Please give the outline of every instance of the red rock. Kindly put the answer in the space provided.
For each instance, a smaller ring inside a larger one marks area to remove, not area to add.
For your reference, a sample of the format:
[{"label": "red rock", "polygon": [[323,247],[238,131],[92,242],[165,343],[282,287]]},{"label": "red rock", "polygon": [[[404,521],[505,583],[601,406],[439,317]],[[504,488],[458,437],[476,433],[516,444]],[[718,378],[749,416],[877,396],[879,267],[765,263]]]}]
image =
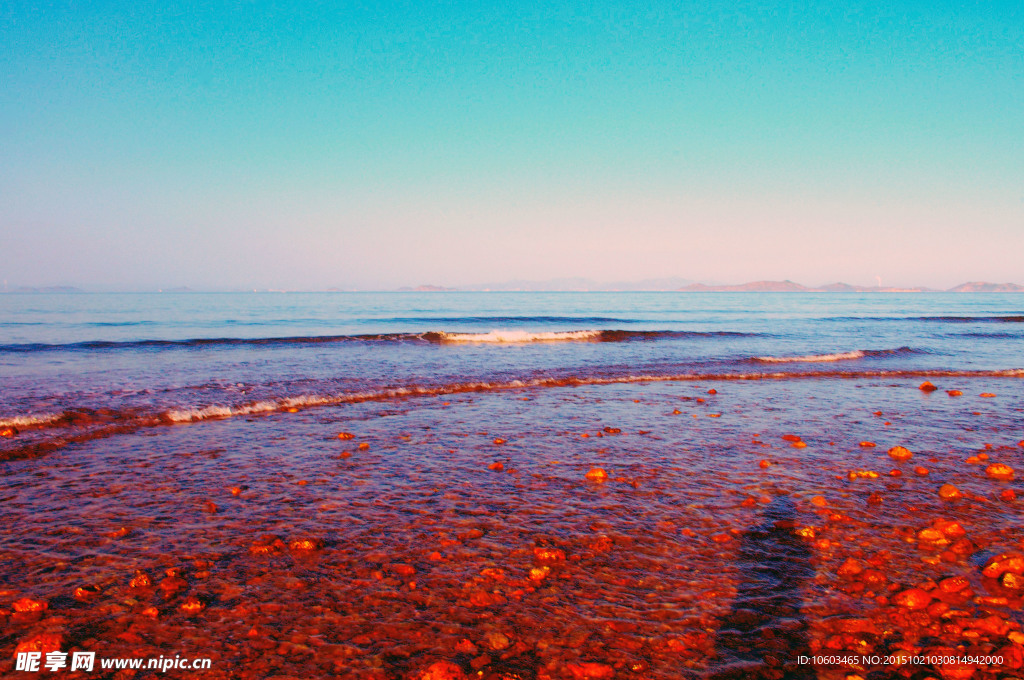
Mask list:
[{"label": "red rock", "polygon": [[136,571],[135,574],[129,583],[129,587],[134,588],[149,587],[152,585],[152,581],[148,574],[142,571]]},{"label": "red rock", "polygon": [[837,570],[837,574],[841,576],[848,577],[856,576],[860,574],[864,571],[864,566],[860,561],[853,558],[848,558]]},{"label": "red rock", "polygon": [[949,543],[944,534],[937,529],[929,527],[921,530],[917,533],[917,538],[920,542],[942,544],[944,545]]},{"label": "red rock", "polygon": [[20,641],[15,650],[15,655],[30,652],[40,652],[44,654],[51,652],[56,652],[60,651],[63,643],[63,636],[59,633],[40,633],[24,639]]},{"label": "red rock", "polygon": [[792,442],[796,442],[801,441],[801,437],[796,435],[788,434],[781,437],[784,441]]},{"label": "red rock", "polygon": [[935,385],[928,381],[924,381],[919,387],[920,390],[926,392],[932,392],[938,389]]},{"label": "red rock", "polygon": [[1005,553],[989,559],[982,571],[984,576],[992,578],[998,578],[1007,572],[1018,574],[1024,574],[1024,554],[1018,553]]},{"label": "red rock", "polygon": [[771,464],[767,459],[763,459],[759,461],[759,467],[763,469],[769,468]]},{"label": "red rock", "polygon": [[590,662],[573,662],[566,664],[565,668],[570,672],[574,680],[603,680],[615,677],[615,671],[613,667],[605,664]]},{"label": "red rock", "polygon": [[336,436],[340,440],[349,440],[353,439],[355,435],[351,433],[347,432],[341,432]]},{"label": "red rock", "polygon": [[189,597],[178,607],[182,612],[188,616],[192,616],[201,612],[207,606],[202,601],[195,597]]},{"label": "red rock", "polygon": [[529,579],[539,583],[545,579],[550,572],[550,568],[546,566],[532,567],[529,573]]},{"label": "red rock", "polygon": [[614,427],[604,427],[602,431],[608,434],[620,434],[622,429]]},{"label": "red rock", "polygon": [[585,475],[588,480],[595,482],[604,482],[608,478],[608,474],[603,468],[596,467],[589,470]]},{"label": "red rock", "polygon": [[893,459],[897,461],[904,461],[910,459],[913,455],[910,450],[902,446],[896,446],[888,449],[888,455]]},{"label": "red rock", "polygon": [[472,605],[478,607],[486,607],[503,604],[508,600],[500,594],[478,590],[470,594],[469,600]]},{"label": "red rock", "polygon": [[938,589],[943,592],[948,594],[957,593],[962,591],[969,586],[969,580],[963,576],[954,576],[941,580],[938,584]]},{"label": "red rock", "polygon": [[954,539],[960,538],[966,535],[966,530],[958,522],[951,520],[940,519],[933,522],[933,527],[944,534],[947,538]]},{"label": "red rock", "polygon": [[12,607],[15,612],[23,613],[28,612],[38,612],[45,611],[48,607],[48,603],[43,600],[36,600],[25,597],[13,602]]},{"label": "red rock", "polygon": [[1024,664],[1024,647],[1018,644],[1008,644],[997,651],[994,654],[1003,658],[1002,666],[1014,670],[1020,670]]},{"label": "red rock", "polygon": [[495,462],[487,466],[489,470],[496,471],[503,471],[504,467],[503,463],[499,461],[500,462]]},{"label": "red rock", "polygon": [[981,393],[979,396],[983,398],[994,398],[996,395],[994,393],[984,392],[986,393]]},{"label": "red rock", "polygon": [[947,483],[942,485],[937,494],[944,500],[954,500],[962,498],[962,492],[955,486]]},{"label": "red rock", "polygon": [[501,445],[507,442],[506,441],[506,440],[502,438],[495,438],[492,442],[496,445]]},{"label": "red rock", "polygon": [[899,593],[894,596],[892,601],[897,605],[912,610],[921,610],[926,608],[933,597],[927,592],[918,588],[910,588]]},{"label": "red rock", "polygon": [[962,391],[955,389],[951,389],[953,390],[947,390],[947,394],[952,397],[955,397],[962,396]]},{"label": "red rock", "polygon": [[1007,502],[1014,501],[1016,498],[1016,493],[1011,489],[1005,489],[1000,492],[1000,499]]},{"label": "red rock", "polygon": [[10,438],[15,436],[19,433],[17,429],[13,427],[5,427],[0,430],[0,437]]},{"label": "red rock", "polygon": [[160,589],[169,595],[177,592],[187,587],[187,582],[184,580],[176,576],[168,576],[160,582],[159,587]]},{"label": "red rock", "polygon": [[463,638],[454,646],[456,652],[457,652],[475,656],[478,654],[478,647],[467,638]]},{"label": "red rock", "polygon": [[985,469],[986,475],[992,478],[1003,481],[1012,481],[1014,478],[1014,471],[1010,466],[1000,463],[992,463]]},{"label": "red rock", "polygon": [[418,680],[465,680],[466,676],[461,667],[451,662],[445,661],[438,661],[429,666],[422,674],[418,676]]},{"label": "red rock", "polygon": [[801,441],[791,442],[790,446],[794,448],[806,448],[807,444],[803,441]]},{"label": "red rock", "polygon": [[289,542],[289,549],[295,552],[314,552],[320,550],[323,546],[323,542],[321,539],[310,537],[300,537],[294,539]]},{"label": "red rock", "polygon": [[861,441],[859,444],[860,447],[869,448],[873,448],[877,446],[876,443],[869,441]]},{"label": "red rock", "polygon": [[279,537],[269,534],[260,537],[250,545],[249,552],[256,555],[264,555],[282,552],[285,548],[285,544]]},{"label": "red rock", "polygon": [[412,576],[416,573],[416,569],[411,565],[403,563],[394,563],[389,566],[390,571],[403,578],[407,578]]},{"label": "red rock", "polygon": [[73,592],[73,597],[77,600],[84,602],[90,601],[96,598],[100,594],[101,590],[97,585],[87,585],[85,586],[76,587]]},{"label": "red rock", "polygon": [[1020,590],[1024,589],[1024,576],[1010,572],[1005,572],[1002,577],[1001,582],[1004,587],[1011,590]]},{"label": "red rock", "polygon": [[558,548],[542,547],[535,547],[533,550],[535,560],[541,563],[561,562],[566,560],[566,555],[564,551]]}]

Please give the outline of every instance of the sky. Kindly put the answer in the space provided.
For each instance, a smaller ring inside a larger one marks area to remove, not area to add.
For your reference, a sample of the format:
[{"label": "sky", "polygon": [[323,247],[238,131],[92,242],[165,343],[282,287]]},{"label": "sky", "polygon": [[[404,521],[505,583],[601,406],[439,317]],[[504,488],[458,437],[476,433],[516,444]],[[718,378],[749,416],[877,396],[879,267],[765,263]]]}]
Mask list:
[{"label": "sky", "polygon": [[7,0],[0,5],[0,275],[11,286],[73,285],[89,290],[386,288],[580,277],[609,281],[672,277],[719,283],[788,278],[811,286],[831,282],[949,287],[968,280],[1024,282],[1024,7],[1020,2],[714,2],[333,2],[30,2]]}]

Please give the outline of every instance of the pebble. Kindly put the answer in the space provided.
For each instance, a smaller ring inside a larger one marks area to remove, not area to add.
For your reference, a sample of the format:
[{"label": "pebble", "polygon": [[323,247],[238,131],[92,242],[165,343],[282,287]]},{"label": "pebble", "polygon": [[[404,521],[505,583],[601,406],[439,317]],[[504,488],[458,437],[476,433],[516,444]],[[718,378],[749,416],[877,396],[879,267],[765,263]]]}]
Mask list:
[{"label": "pebble", "polygon": [[23,639],[17,646],[15,650],[15,655],[27,652],[39,652],[44,653],[61,651],[63,644],[63,635],[59,633],[41,633]]},{"label": "pebble", "polygon": [[615,677],[615,671],[613,667],[605,664],[590,662],[573,662],[566,664],[565,668],[570,672],[571,676],[574,680],[605,680]]},{"label": "pebble", "polygon": [[429,666],[420,676],[418,680],[465,680],[466,676],[461,667],[449,661],[438,661]]},{"label": "pebble", "polygon": [[938,491],[938,495],[944,500],[954,500],[962,498],[962,492],[955,486],[947,483],[941,486]]},{"label": "pebble", "polygon": [[992,463],[985,470],[986,474],[991,478],[1003,481],[1012,481],[1014,478],[1014,471],[1010,466],[1000,463]]},{"label": "pebble", "polygon": [[1004,553],[989,559],[984,567],[982,571],[983,575],[990,578],[998,578],[1008,572],[1020,575],[1024,572],[1024,554],[1020,553]]},{"label": "pebble", "polygon": [[897,605],[912,610],[921,610],[926,608],[932,600],[932,596],[927,592],[919,588],[910,588],[899,593],[893,597],[893,602]]},{"label": "pebble", "polygon": [[36,612],[45,611],[48,607],[48,602],[41,600],[35,600],[27,597],[23,597],[12,604],[14,611],[19,613],[30,612]]},{"label": "pebble", "polygon": [[897,461],[904,461],[910,459],[913,455],[910,450],[902,446],[896,446],[888,449],[888,455],[893,459]]}]

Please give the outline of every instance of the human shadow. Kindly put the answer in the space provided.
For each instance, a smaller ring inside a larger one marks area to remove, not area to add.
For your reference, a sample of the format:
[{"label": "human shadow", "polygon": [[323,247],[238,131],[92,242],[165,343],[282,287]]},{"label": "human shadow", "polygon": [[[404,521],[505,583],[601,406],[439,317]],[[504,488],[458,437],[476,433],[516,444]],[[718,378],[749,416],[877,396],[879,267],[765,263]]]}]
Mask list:
[{"label": "human shadow", "polygon": [[759,524],[743,533],[738,556],[740,583],[731,610],[723,617],[717,639],[716,649],[720,664],[706,676],[714,680],[747,679],[812,679],[816,677],[813,666],[799,663],[799,656],[810,656],[807,640],[807,625],[801,609],[803,587],[813,576],[814,570],[810,562],[811,554],[802,537],[795,533],[797,510],[791,498],[782,494],[765,507]]}]

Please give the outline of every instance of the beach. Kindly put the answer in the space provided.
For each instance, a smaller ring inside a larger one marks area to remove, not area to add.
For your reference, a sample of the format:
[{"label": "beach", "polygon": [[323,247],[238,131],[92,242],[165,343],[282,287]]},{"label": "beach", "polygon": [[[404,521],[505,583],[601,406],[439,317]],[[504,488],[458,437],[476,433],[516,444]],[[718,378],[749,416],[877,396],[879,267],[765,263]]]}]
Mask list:
[{"label": "beach", "polygon": [[[209,659],[209,668],[171,668],[169,678],[742,678],[1011,677],[1021,669],[1024,548],[1019,479],[1024,472],[1024,374],[1014,296],[892,297],[692,296],[595,296],[446,299],[446,295],[361,299],[311,325],[331,301],[291,303],[290,318],[259,311],[250,327],[202,310],[219,302],[188,297],[175,303],[185,326],[143,301],[114,328],[104,310],[83,312],[80,328],[26,325],[35,311],[9,310],[1,361],[4,373],[2,487],[4,517],[0,567],[1,672],[16,678],[15,651],[93,652],[98,659]],[[99,668],[86,677],[158,677],[157,670]]]}]

